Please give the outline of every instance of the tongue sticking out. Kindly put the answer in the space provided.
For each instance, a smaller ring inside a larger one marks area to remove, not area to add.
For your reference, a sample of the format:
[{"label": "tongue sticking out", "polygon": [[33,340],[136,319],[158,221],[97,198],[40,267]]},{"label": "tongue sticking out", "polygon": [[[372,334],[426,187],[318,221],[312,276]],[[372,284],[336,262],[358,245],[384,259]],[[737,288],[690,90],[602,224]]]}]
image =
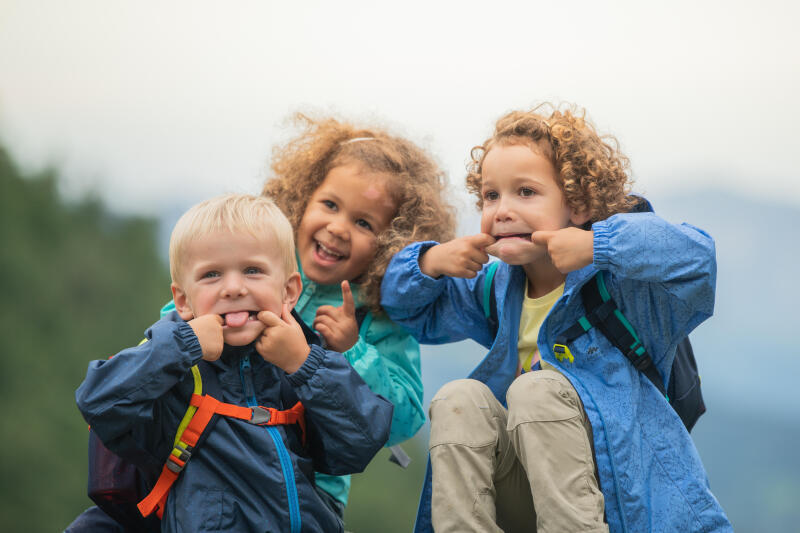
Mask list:
[{"label": "tongue sticking out", "polygon": [[242,311],[240,312],[233,312],[225,314],[225,325],[236,328],[244,326],[248,320],[249,316],[249,311]]}]

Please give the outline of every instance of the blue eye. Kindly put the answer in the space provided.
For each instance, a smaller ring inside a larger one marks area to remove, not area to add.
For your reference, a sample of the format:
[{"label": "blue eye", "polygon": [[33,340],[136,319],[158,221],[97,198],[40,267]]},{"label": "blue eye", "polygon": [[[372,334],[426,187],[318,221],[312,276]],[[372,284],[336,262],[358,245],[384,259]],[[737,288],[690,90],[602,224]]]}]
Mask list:
[{"label": "blue eye", "polygon": [[323,205],[328,208],[332,210],[336,210],[338,208],[337,207],[336,203],[330,200],[322,200]]},{"label": "blue eye", "polygon": [[204,273],[201,277],[201,279],[215,278],[220,276],[220,273],[217,271],[211,271]]},{"label": "blue eye", "polygon": [[244,269],[244,273],[247,275],[259,274],[263,271],[261,269],[257,267],[252,266]]},{"label": "blue eye", "polygon": [[526,187],[521,187],[519,191],[520,196],[525,197],[533,196],[535,194],[533,190],[533,189]]},{"label": "blue eye", "polygon": [[367,221],[363,219],[359,219],[354,223],[358,226],[366,229],[370,231],[374,230],[373,229],[370,223]]}]

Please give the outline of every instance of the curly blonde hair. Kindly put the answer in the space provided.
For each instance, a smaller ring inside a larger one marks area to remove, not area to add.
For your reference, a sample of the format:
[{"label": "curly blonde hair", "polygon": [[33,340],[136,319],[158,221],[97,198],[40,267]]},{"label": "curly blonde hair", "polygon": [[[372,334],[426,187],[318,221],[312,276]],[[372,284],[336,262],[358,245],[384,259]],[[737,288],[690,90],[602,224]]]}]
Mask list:
[{"label": "curly blonde hair", "polygon": [[271,167],[274,177],[266,181],[262,194],[273,199],[288,217],[296,233],[312,195],[333,168],[352,163],[359,163],[372,172],[391,175],[386,181],[386,186],[398,209],[389,225],[377,238],[375,255],[366,272],[359,276],[361,304],[368,306],[374,312],[380,312],[380,285],[389,262],[393,255],[412,242],[426,240],[444,242],[454,237],[455,219],[453,208],[445,202],[446,179],[439,167],[427,153],[408,140],[391,135],[379,128],[363,128],[332,118],[316,119],[299,112],[292,118],[303,131],[285,145],[274,147]]},{"label": "curly blonde hair", "polygon": [[496,145],[530,144],[532,149],[550,159],[555,169],[568,206],[577,211],[584,211],[589,214],[589,223],[604,219],[616,213],[629,211],[637,202],[637,198],[629,196],[632,180],[629,175],[629,159],[619,151],[619,142],[612,136],[599,134],[586,117],[585,110],[571,106],[562,110],[551,104],[542,104],[529,111],[513,111],[500,118],[496,123],[493,135],[481,145],[473,148],[466,178],[467,189],[478,197],[477,206],[482,209],[482,167],[485,156]]}]

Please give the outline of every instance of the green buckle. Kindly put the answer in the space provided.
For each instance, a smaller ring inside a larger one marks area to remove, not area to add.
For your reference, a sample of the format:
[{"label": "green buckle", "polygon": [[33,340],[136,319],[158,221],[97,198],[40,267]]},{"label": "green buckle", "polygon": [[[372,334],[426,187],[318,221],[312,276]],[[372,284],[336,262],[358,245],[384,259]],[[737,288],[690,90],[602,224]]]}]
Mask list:
[{"label": "green buckle", "polygon": [[558,360],[563,362],[566,359],[568,359],[570,363],[574,363],[574,358],[569,349],[566,345],[560,344],[554,344],[553,349],[555,356]]}]

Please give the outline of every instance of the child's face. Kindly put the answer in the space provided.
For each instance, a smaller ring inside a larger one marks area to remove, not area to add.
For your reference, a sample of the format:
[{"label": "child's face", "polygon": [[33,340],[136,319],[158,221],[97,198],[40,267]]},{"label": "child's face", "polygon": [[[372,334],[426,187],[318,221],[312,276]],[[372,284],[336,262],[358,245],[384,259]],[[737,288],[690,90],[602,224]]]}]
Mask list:
[{"label": "child's face", "polygon": [[485,156],[482,168],[482,185],[481,192],[483,200],[481,231],[498,239],[496,243],[487,248],[487,252],[510,264],[523,265],[533,263],[547,256],[546,246],[533,244],[530,238],[532,232],[542,230],[558,230],[581,222],[582,217],[576,215],[566,204],[563,192],[558,185],[556,171],[549,159],[539,154],[525,144],[496,145]]},{"label": "child's face", "polygon": [[297,249],[304,273],[312,281],[322,284],[335,284],[345,280],[353,281],[366,271],[374,256],[376,249],[376,238],[389,224],[396,211],[396,207],[385,187],[387,175],[370,171],[357,163],[338,166],[330,170],[321,185],[316,189],[309,202],[297,232]]},{"label": "child's face", "polygon": [[268,236],[257,239],[245,233],[219,232],[201,237],[189,245],[180,284],[172,283],[172,289],[176,307],[181,317],[187,320],[209,314],[218,314],[224,319],[223,332],[224,342],[229,345],[238,346],[246,345],[257,339],[264,329],[264,324],[255,317],[259,311],[268,310],[280,316],[284,302],[293,308],[301,288],[300,277],[296,272],[287,277],[280,254],[273,238]]}]

